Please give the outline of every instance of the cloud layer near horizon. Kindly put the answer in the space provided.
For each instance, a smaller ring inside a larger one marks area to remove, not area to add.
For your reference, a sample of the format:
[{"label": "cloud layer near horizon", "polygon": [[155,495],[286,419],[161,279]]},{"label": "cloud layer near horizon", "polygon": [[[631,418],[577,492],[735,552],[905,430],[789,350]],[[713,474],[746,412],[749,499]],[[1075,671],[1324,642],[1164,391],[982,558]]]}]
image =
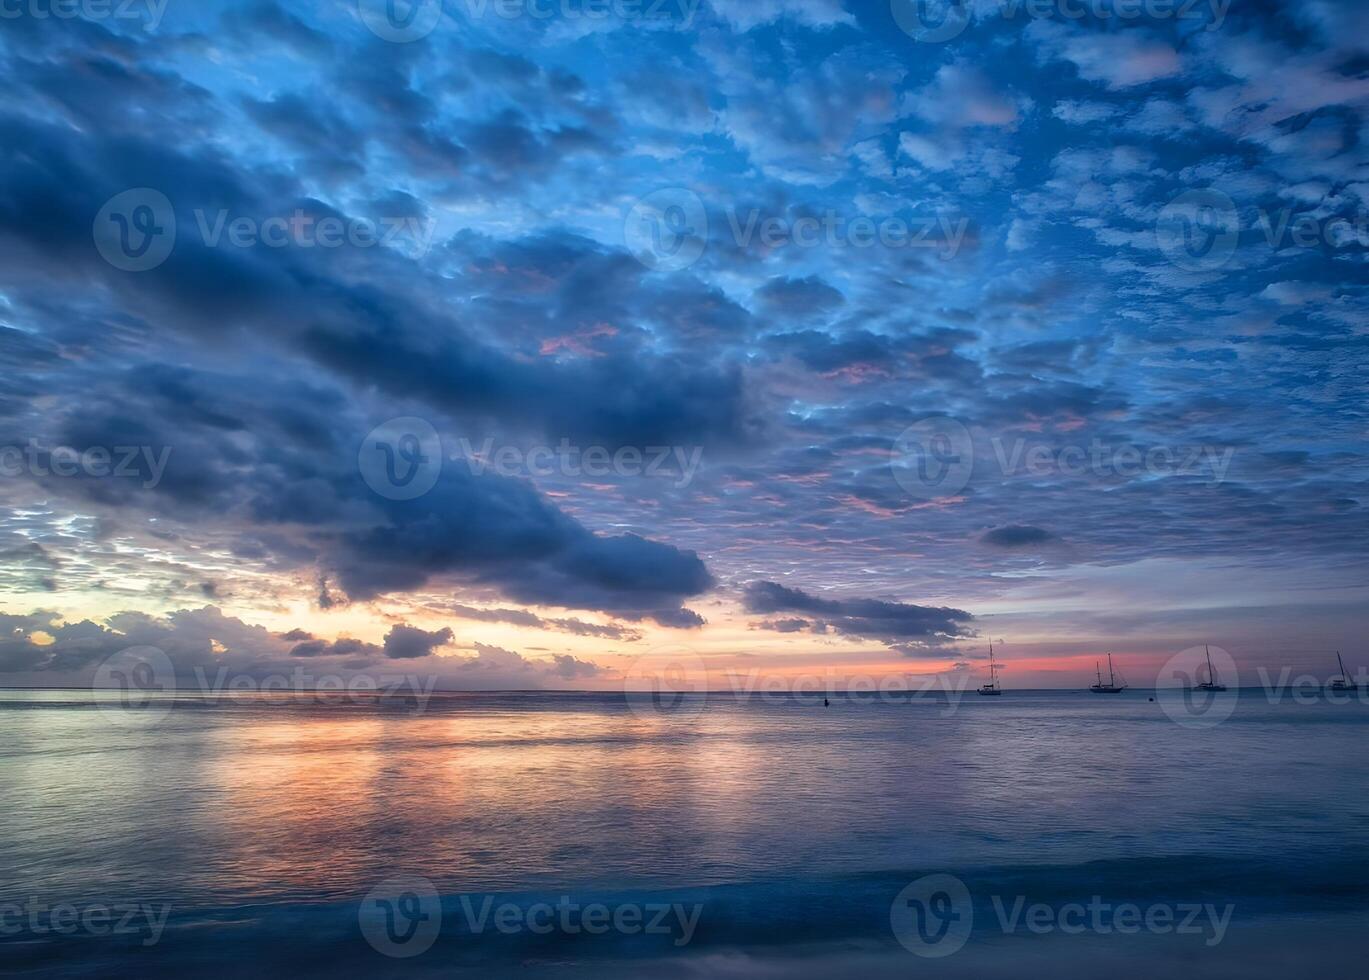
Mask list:
[{"label": "cloud layer near horizon", "polygon": [[[1355,602],[1343,583],[1364,581],[1365,363],[1369,345],[1369,103],[1362,3],[1234,4],[1221,20],[1007,18],[989,4],[948,44],[914,41],[883,5],[837,0],[703,1],[690,22],[482,17],[451,3],[428,37],[387,44],[347,5],[263,2],[170,4],[162,20],[9,18],[0,34],[0,72],[11,95],[0,116],[0,443],[35,456],[0,481],[0,582],[12,614],[91,602],[164,613],[211,601],[231,615],[307,595],[321,608],[403,602],[463,618],[625,644],[658,627],[707,634],[706,610],[728,602],[802,642],[818,630],[900,646],[964,639],[976,604],[1041,598],[1040,577],[1071,584],[1045,600],[1068,615],[1125,617],[1137,596],[1167,594],[1153,567],[1220,569],[1223,588],[1295,575],[1312,597],[1290,614],[1290,638],[1323,602]],[[422,417],[441,435],[444,464],[430,492],[413,500],[386,499],[367,485],[356,461],[368,432],[396,417]],[[91,229],[108,200],[135,187],[163,193],[174,209],[175,248],[158,268],[130,273],[102,259]],[[1234,202],[1243,228],[1226,265],[1194,269],[1161,248],[1156,223],[1178,194],[1214,189]],[[702,255],[685,269],[644,265],[624,222],[647,194],[682,186],[699,194],[707,236]],[[703,463],[684,480],[677,460],[659,474],[495,471],[468,451],[487,442],[527,453],[564,442],[612,453],[666,447]],[[930,415],[964,424],[970,473],[956,494],[929,500],[897,466],[900,433]],[[365,222],[400,232],[381,244],[238,243],[212,230],[240,219]],[[58,450],[143,448],[124,477],[54,476]],[[861,238],[859,222],[927,229],[930,247]],[[1138,569],[1123,594],[1089,589],[1112,569]],[[757,596],[750,582],[782,582],[800,597]],[[1305,245],[1291,231],[1308,221],[1320,237]]]}]

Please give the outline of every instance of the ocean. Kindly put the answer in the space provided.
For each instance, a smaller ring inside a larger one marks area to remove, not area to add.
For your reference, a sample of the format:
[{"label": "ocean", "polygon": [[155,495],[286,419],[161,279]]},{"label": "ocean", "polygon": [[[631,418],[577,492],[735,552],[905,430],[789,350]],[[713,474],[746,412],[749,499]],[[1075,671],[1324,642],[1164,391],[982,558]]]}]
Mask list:
[{"label": "ocean", "polygon": [[1171,693],[1006,692],[1002,698],[916,698],[699,695],[661,704],[620,694],[435,694],[431,699],[331,696],[170,697],[130,707],[89,691],[0,691],[0,870],[0,968],[31,976],[324,975],[786,976],[790,975],[1151,976],[1168,968],[1199,977],[1357,974],[1369,908],[1369,764],[1363,757],[1369,706],[1358,699],[1276,697],[1259,690],[1229,691],[1218,717],[1187,714]]}]

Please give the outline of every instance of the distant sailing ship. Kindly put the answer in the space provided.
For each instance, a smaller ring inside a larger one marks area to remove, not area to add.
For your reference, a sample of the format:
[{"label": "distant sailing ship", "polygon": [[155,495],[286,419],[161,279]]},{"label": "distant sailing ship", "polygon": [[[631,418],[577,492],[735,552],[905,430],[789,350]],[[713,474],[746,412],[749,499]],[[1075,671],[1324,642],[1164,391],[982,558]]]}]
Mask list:
[{"label": "distant sailing ship", "polygon": [[1108,653],[1109,669],[1109,682],[1104,683],[1101,674],[1101,666],[1096,661],[1097,682],[1089,687],[1093,693],[1119,694],[1127,688],[1124,679],[1119,685],[1117,676],[1113,665],[1111,655]]},{"label": "distant sailing ship", "polygon": [[996,664],[994,660],[993,645],[991,640],[989,650],[989,670],[990,676],[989,683],[981,686],[978,690],[978,694],[984,696],[1001,696],[1002,692],[1000,687],[996,680]]},{"label": "distant sailing ship", "polygon": [[1223,692],[1227,691],[1226,686],[1220,683],[1211,662],[1210,651],[1205,644],[1205,651],[1208,671],[1207,680],[1201,682],[1196,685],[1196,690],[1211,692]]},{"label": "distant sailing ship", "polygon": [[1358,690],[1358,684],[1352,680],[1346,671],[1339,651],[1337,651],[1337,658],[1340,671],[1340,677],[1333,679],[1329,687],[1330,691],[1341,692],[1349,692]]}]

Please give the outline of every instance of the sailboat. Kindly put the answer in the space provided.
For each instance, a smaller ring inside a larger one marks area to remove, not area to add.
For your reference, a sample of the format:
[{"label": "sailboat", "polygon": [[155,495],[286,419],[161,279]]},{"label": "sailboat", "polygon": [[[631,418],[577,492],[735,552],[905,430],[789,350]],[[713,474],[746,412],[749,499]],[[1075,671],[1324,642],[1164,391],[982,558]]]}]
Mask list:
[{"label": "sailboat", "polygon": [[1096,661],[1097,682],[1089,687],[1093,693],[1119,694],[1127,688],[1124,680],[1119,685],[1117,676],[1113,666],[1111,654],[1108,654],[1109,668],[1109,682],[1104,683],[1101,674],[1101,666]]},{"label": "sailboat", "polygon": [[1330,691],[1341,692],[1349,692],[1358,690],[1358,684],[1352,680],[1346,671],[1339,651],[1337,651],[1337,658],[1340,671],[1340,677],[1333,679],[1329,687]]},{"label": "sailboat", "polygon": [[1000,687],[996,680],[996,664],[994,660],[993,649],[993,645],[991,640],[989,650],[989,670],[990,676],[989,683],[978,688],[978,694],[984,696],[1001,696],[1002,692]]},{"label": "sailboat", "polygon": [[1219,682],[1211,662],[1210,651],[1205,644],[1205,651],[1208,671],[1207,680],[1201,682],[1196,685],[1195,689],[1200,691],[1213,692],[1225,692],[1227,687]]}]

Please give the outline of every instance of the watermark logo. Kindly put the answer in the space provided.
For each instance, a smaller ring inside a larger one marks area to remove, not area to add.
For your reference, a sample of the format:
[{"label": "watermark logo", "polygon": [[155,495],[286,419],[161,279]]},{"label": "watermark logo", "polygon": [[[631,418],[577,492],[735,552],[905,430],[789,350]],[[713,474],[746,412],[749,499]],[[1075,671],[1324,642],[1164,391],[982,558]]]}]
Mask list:
[{"label": "watermark logo", "polygon": [[358,919],[362,935],[377,953],[394,958],[410,958],[420,955],[430,949],[440,934],[442,926],[442,910],[440,897],[432,882],[420,876],[405,875],[388,878],[372,888],[360,905]]},{"label": "watermark logo", "polygon": [[1010,444],[996,435],[990,441],[998,472],[1007,477],[1023,474],[1038,478],[1059,474],[1063,476],[1131,479],[1139,477],[1190,477],[1205,478],[1208,486],[1216,486],[1224,481],[1236,451],[1235,447],[1203,445],[1141,447],[1133,444],[1108,445],[1096,437],[1086,446],[1076,443],[1056,447],[1045,443],[1029,443],[1020,437]]},{"label": "watermark logo", "polygon": [[172,907],[168,904],[137,901],[121,901],[110,904],[98,903],[82,906],[68,903],[50,904],[35,897],[29,897],[23,902],[0,903],[0,937],[19,937],[20,942],[46,942],[49,935],[122,936],[142,936],[141,945],[145,947],[156,946],[162,935]]},{"label": "watermark logo", "polygon": [[891,0],[893,15],[900,28],[916,40],[926,43],[943,43],[957,38],[969,24],[972,7],[979,20],[986,21],[996,15],[1006,23],[1033,22],[1041,20],[1081,21],[1086,19],[1107,25],[1111,21],[1132,21],[1144,19],[1156,21],[1201,21],[1203,30],[1209,32],[1220,29],[1233,0],[973,0]]},{"label": "watermark logo", "polygon": [[144,21],[143,29],[148,32],[157,30],[170,0],[3,0],[0,4],[0,20],[12,20],[26,17],[38,20],[54,19],[67,20],[79,18],[86,21],[98,21],[112,19]]},{"label": "watermark logo", "polygon": [[434,30],[442,16],[442,0],[357,0],[359,16],[369,30],[383,40],[395,43],[408,43],[422,39]]},{"label": "watermark logo", "polygon": [[1173,721],[1186,728],[1201,729],[1215,727],[1229,718],[1235,709],[1238,698],[1239,677],[1235,661],[1227,651],[1219,647],[1196,646],[1177,653],[1165,662],[1157,677],[1156,698],[1163,710]]},{"label": "watermark logo", "polygon": [[123,271],[134,272],[150,271],[165,262],[174,249],[177,233],[176,216],[169,199],[159,191],[149,188],[135,188],[120,193],[109,199],[96,215],[92,228],[93,239],[98,252],[110,265]]},{"label": "watermark logo", "polygon": [[[222,247],[294,249],[391,248],[417,260],[429,252],[438,223],[433,219],[410,214],[361,217],[325,213],[319,216],[296,207],[291,213],[262,217],[232,213],[227,209],[190,211],[195,222],[186,224],[185,232],[198,238],[205,248],[217,249]],[[124,271],[148,271],[163,264],[176,246],[179,229],[176,212],[165,194],[148,188],[137,188],[112,196],[99,211],[91,229],[99,254],[113,266]]]},{"label": "watermark logo", "polygon": [[[226,667],[219,667],[212,678],[203,666],[195,666],[194,671],[195,684],[188,689],[206,697],[225,698],[248,696],[265,705],[298,703],[302,699],[322,704],[373,704],[379,701],[403,703],[412,706],[412,715],[417,716],[425,711],[438,682],[437,676],[385,672],[344,675],[337,673],[318,673],[297,665],[289,673],[278,672],[263,674],[233,673]],[[304,641],[292,651],[295,656],[309,655],[310,647],[327,649],[326,641]]]},{"label": "watermark logo", "polygon": [[1293,667],[1283,666],[1276,679],[1265,666],[1260,666],[1257,670],[1265,697],[1269,704],[1281,704],[1290,699],[1295,704],[1305,706],[1319,704],[1345,704],[1356,702],[1362,705],[1369,704],[1369,672],[1361,667],[1352,672],[1339,672],[1329,677],[1306,673],[1293,677]]},{"label": "watermark logo", "polygon": [[970,892],[960,879],[945,873],[921,877],[907,886],[898,895],[890,907],[890,923],[894,936],[905,949],[923,958],[940,958],[954,954],[965,945],[973,929],[974,913]]},{"label": "watermark logo", "polygon": [[[1205,946],[1214,948],[1223,941],[1236,908],[1230,903],[1220,907],[1212,903],[1186,902],[1141,904],[1109,901],[1095,894],[1086,901],[1032,902],[1027,894],[988,896],[994,915],[991,923],[1005,936],[1027,933],[1034,935],[1135,935],[1141,933],[1201,937]],[[948,874],[933,874],[916,880],[901,891],[890,907],[890,923],[894,936],[904,948],[921,957],[937,958],[951,955],[963,948],[973,930],[975,918],[973,898],[963,881]]]},{"label": "watermark logo", "polygon": [[908,494],[919,499],[937,499],[955,496],[968,485],[974,468],[974,450],[973,439],[967,427],[957,420],[948,416],[930,416],[911,425],[899,435],[894,444],[894,457],[891,464],[895,481]]},{"label": "watermark logo", "polygon": [[[899,674],[874,675],[850,672],[839,668],[828,668],[821,672],[779,676],[768,675],[754,668],[744,671],[729,669],[721,673],[732,695],[753,700],[794,703],[815,707],[829,707],[832,700],[847,705],[878,704],[904,705],[924,701],[940,705],[942,716],[949,717],[956,713],[971,683],[970,674],[960,670],[940,672],[916,677]],[[716,671],[709,677],[716,691],[723,688],[714,681]]]},{"label": "watermark logo", "polygon": [[41,447],[36,439],[30,439],[26,446],[10,445],[0,446],[0,477],[17,477],[25,474],[38,478],[53,476],[64,478],[85,477],[95,479],[113,478],[139,480],[143,489],[154,489],[160,483],[172,451],[172,447],[132,446],[89,446],[82,450],[69,446]]},{"label": "watermark logo", "polygon": [[422,258],[430,250],[437,223],[434,219],[415,216],[345,217],[335,215],[315,216],[297,207],[290,216],[279,215],[260,219],[245,215],[231,216],[227,208],[211,213],[199,208],[192,212],[200,238],[208,248],[218,248],[224,243],[237,248],[282,248],[319,249],[388,247],[404,251],[414,258]]},{"label": "watermark logo", "polygon": [[667,716],[673,720],[693,717],[704,710],[708,688],[708,674],[705,662],[692,648],[682,645],[666,645],[653,648],[634,660],[624,674],[622,684],[627,705],[632,712],[642,718],[655,719]]},{"label": "watermark logo", "polygon": [[152,726],[164,719],[173,707],[172,695],[176,689],[175,671],[170,659],[164,651],[152,646],[133,646],[120,651],[101,662],[91,682],[97,707],[116,723],[129,727]]},{"label": "watermark logo", "polygon": [[1203,937],[1205,946],[1210,948],[1222,943],[1236,906],[1229,903],[1220,908],[1213,903],[1155,903],[1143,907],[1134,903],[1113,903],[1096,894],[1086,902],[1071,902],[1057,905],[1041,902],[1029,903],[1026,895],[1015,895],[1010,905],[1001,895],[992,895],[991,900],[998,926],[1004,935],[1016,935],[1022,928],[1034,935],[1077,935],[1086,933],[1132,935],[1140,933]]},{"label": "watermark logo", "polygon": [[968,0],[891,0],[891,12],[898,27],[915,40],[924,43],[943,43],[958,37],[967,27],[971,19]]},{"label": "watermark logo", "polygon": [[358,453],[358,466],[365,483],[379,496],[396,501],[416,499],[430,491],[440,476],[443,463],[443,451],[440,437],[432,425],[422,418],[404,417],[391,420],[373,429],[363,441]]},{"label": "watermark logo", "polygon": [[970,228],[970,219],[966,216],[943,213],[905,218],[893,214],[877,218],[869,215],[849,216],[832,208],[794,218],[777,215],[763,216],[760,209],[754,208],[743,214],[734,207],[728,207],[725,213],[732,240],[739,248],[750,249],[755,244],[769,252],[787,248],[868,249],[878,247],[889,249],[936,249],[941,260],[953,259],[963,246]]},{"label": "watermark logo", "polygon": [[1239,237],[1239,215],[1234,201],[1226,194],[1213,188],[1182,192],[1160,211],[1155,233],[1158,247],[1171,263],[1185,271],[1212,271],[1225,265],[1235,252]]},{"label": "watermark logo", "polygon": [[708,219],[702,199],[694,192],[685,188],[664,188],[640,198],[629,211],[624,223],[624,242],[629,251],[646,267],[656,271],[673,272],[689,268],[703,255],[708,239]]},{"label": "watermark logo", "polygon": [[674,947],[684,947],[692,941],[703,911],[703,905],[662,902],[634,903],[577,902],[569,895],[561,895],[556,902],[537,902],[527,906],[512,902],[496,903],[494,895],[476,896],[461,895],[458,901],[470,935],[482,935],[490,929],[505,936],[529,933],[536,935],[602,935],[612,932],[624,936],[647,935],[673,936]]},{"label": "watermark logo", "polygon": [[601,478],[608,477],[669,479],[676,489],[684,489],[690,485],[702,466],[704,449],[700,446],[622,446],[612,450],[604,446],[578,446],[563,438],[557,446],[539,445],[527,450],[511,445],[496,446],[493,438],[486,438],[479,447],[463,436],[458,442],[460,451],[452,461],[463,461],[473,475],[480,476],[489,470],[503,477],[528,476],[546,478],[554,476]]}]

